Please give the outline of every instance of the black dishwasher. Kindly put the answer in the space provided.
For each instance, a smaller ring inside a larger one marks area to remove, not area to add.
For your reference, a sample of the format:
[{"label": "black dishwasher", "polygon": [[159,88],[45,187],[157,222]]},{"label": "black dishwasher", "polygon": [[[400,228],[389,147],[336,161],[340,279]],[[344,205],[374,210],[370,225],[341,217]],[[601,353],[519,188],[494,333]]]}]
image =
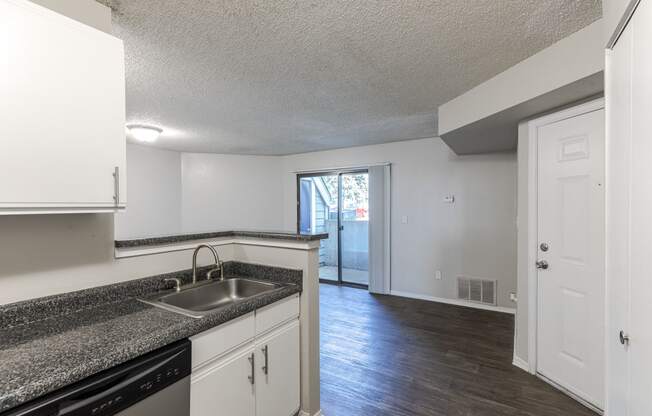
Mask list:
[{"label": "black dishwasher", "polygon": [[28,403],[16,409],[10,410],[0,416],[107,416],[113,415],[126,416],[189,416],[190,397],[191,349],[190,341],[184,340],[147,354],[83,380],[75,384]]}]

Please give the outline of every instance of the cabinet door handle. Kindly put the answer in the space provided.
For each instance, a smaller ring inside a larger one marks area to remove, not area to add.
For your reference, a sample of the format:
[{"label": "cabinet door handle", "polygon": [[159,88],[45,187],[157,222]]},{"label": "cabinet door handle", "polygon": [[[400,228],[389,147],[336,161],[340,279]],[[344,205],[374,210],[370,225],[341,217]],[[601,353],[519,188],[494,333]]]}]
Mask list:
[{"label": "cabinet door handle", "polygon": [[113,197],[115,205],[117,208],[119,206],[120,196],[120,182],[119,171],[119,167],[115,167],[114,170],[113,174],[114,182],[114,195]]},{"label": "cabinet door handle", "polygon": [[255,354],[252,352],[248,359],[250,363],[251,369],[251,373],[248,377],[249,380],[252,385],[255,383]]},{"label": "cabinet door handle", "polygon": [[268,361],[268,345],[266,345],[261,349],[264,355],[264,359],[265,361],[263,367],[262,365],[262,369],[265,375],[269,374],[268,373],[269,368]]}]

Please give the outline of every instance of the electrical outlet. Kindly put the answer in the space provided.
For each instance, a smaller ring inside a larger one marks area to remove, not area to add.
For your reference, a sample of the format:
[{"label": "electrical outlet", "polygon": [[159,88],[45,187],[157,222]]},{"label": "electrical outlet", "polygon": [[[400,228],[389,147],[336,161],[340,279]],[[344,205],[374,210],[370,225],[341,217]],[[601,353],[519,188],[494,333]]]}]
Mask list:
[{"label": "electrical outlet", "polygon": [[404,224],[408,224],[408,216],[402,216],[401,219],[401,223]]},{"label": "electrical outlet", "polygon": [[435,273],[435,279],[437,280],[441,280],[442,278],[442,274],[440,270],[436,270]]},{"label": "electrical outlet", "polygon": [[516,293],[512,292],[510,292],[509,295],[510,300],[513,302],[517,302],[517,297]]}]

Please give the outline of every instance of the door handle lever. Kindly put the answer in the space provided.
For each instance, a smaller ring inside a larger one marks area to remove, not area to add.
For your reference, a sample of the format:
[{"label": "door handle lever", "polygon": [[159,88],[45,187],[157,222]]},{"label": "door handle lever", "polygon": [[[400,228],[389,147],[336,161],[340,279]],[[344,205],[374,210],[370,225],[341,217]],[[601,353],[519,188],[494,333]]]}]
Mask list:
[{"label": "door handle lever", "polygon": [[545,260],[540,260],[535,263],[537,269],[544,269],[542,270],[548,269],[549,265],[547,261]]}]

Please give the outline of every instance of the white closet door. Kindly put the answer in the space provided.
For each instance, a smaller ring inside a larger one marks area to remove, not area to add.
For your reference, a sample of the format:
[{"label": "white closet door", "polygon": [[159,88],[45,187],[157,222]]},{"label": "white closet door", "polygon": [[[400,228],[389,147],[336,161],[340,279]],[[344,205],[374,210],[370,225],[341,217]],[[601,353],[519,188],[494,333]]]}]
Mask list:
[{"label": "white closet door", "polygon": [[629,281],[630,271],[629,267],[630,209],[631,156],[631,68],[632,34],[631,27],[627,27],[613,50],[607,52],[606,69],[606,84],[607,142],[606,221],[606,295],[607,303],[606,342],[606,396],[605,411],[606,415],[626,416],[629,397],[629,355],[625,346],[621,344],[618,335],[620,331],[629,332]]},{"label": "white closet door", "polygon": [[642,0],[639,5],[630,23],[633,30],[632,69],[632,124],[631,197],[631,249],[630,258],[631,288],[629,345],[630,363],[630,416],[652,416],[652,273],[650,265],[652,254],[652,134],[651,130],[652,112],[652,1]]}]

